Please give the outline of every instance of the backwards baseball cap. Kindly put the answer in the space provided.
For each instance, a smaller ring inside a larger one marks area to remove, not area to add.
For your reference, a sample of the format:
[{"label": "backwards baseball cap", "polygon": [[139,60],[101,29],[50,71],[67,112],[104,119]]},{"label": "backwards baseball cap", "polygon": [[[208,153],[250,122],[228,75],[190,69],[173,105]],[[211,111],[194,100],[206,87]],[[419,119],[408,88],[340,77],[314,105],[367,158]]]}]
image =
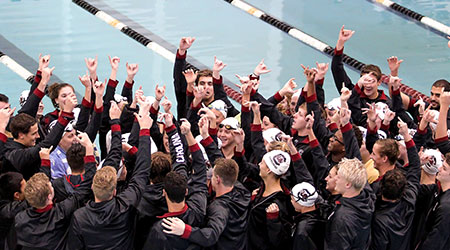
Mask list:
[{"label": "backwards baseball cap", "polygon": [[224,127],[229,130],[236,130],[240,127],[239,123],[236,118],[230,117],[225,119],[219,124],[219,128],[223,128]]},{"label": "backwards baseball cap", "polygon": [[422,169],[427,173],[431,175],[433,175],[437,174],[439,167],[441,167],[443,165],[443,161],[441,153],[438,150],[434,149],[426,149],[424,152],[425,155],[430,156],[430,159],[426,164],[422,165]]},{"label": "backwards baseball cap", "polygon": [[284,135],[285,135],[280,129],[276,128],[270,128],[262,132],[263,138],[269,143],[273,142],[274,141],[281,141],[281,137]]},{"label": "backwards baseball cap", "polygon": [[283,151],[279,150],[274,150],[267,153],[263,156],[263,160],[271,171],[275,174],[279,176],[280,176],[286,173],[290,165],[291,158],[289,154]]},{"label": "backwards baseball cap", "polygon": [[306,207],[310,207],[314,205],[318,197],[318,194],[314,186],[307,182],[303,182],[294,186],[291,191],[291,195],[292,195],[297,203],[301,205]]},{"label": "backwards baseball cap", "polygon": [[209,105],[208,106],[209,109],[213,109],[217,110],[223,114],[224,118],[228,117],[227,116],[227,113],[228,109],[225,102],[221,100],[216,100]]}]

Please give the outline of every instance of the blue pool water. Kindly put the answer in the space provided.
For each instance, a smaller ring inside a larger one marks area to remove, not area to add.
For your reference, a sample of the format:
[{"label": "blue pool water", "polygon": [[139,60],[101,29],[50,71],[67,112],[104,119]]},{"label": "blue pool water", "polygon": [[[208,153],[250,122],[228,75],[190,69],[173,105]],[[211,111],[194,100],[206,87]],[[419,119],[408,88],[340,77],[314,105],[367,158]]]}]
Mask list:
[{"label": "blue pool water", "polygon": [[[291,77],[295,77],[300,86],[304,81],[299,64],[312,65],[316,62],[331,62],[330,58],[273,27],[257,19],[221,0],[158,0],[152,1],[130,0],[109,0],[104,2],[110,7],[173,45],[177,47],[181,36],[193,36],[197,39],[188,54],[205,65],[212,66],[214,55],[229,65],[222,72],[226,78],[235,81],[234,74],[251,73],[255,65],[263,58],[272,72],[262,78],[260,91],[267,96],[275,92]],[[29,56],[37,60],[39,53],[52,54],[51,65],[55,66],[55,74],[61,79],[74,85],[79,94],[84,92],[77,76],[85,73],[84,57],[99,56],[98,74],[101,80],[109,76],[110,68],[107,56],[119,56],[122,60],[118,78],[122,83],[126,76],[125,62],[138,62],[141,68],[135,79],[138,85],[142,85],[147,95],[153,94],[155,83],[167,84],[167,96],[174,101],[172,83],[172,63],[133,40],[68,0],[26,0],[18,1],[2,0],[0,6],[0,34]],[[440,78],[449,79],[450,51],[447,47],[445,37],[367,1],[322,0],[308,1],[286,0],[248,0],[251,4],[332,46],[336,43],[340,26],[344,23],[347,28],[357,30],[354,36],[347,44],[345,52],[360,61],[379,65],[385,73],[389,73],[385,58],[395,55],[405,60],[400,70],[400,75],[408,85],[427,94],[433,81]],[[450,26],[450,1],[435,1],[431,0],[413,1],[402,0],[398,3]],[[17,106],[19,93],[30,85],[0,64],[0,92],[10,95],[13,105]],[[337,96],[331,74],[327,73],[325,87],[328,100]],[[359,74],[348,69],[351,78],[356,80]],[[51,111],[50,103],[46,101],[46,111]]]}]

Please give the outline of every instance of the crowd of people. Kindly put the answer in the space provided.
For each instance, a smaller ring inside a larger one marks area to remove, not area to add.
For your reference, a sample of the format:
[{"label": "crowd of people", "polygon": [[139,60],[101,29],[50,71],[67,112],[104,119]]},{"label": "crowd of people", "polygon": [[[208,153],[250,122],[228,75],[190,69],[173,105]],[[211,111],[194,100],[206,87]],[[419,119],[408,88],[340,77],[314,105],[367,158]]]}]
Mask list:
[{"label": "crowd of people", "polygon": [[[262,76],[271,70],[261,61],[249,76],[238,76],[242,95],[239,108],[227,98],[220,73],[226,64],[215,57],[212,69],[196,70],[187,66],[186,55],[196,39],[192,37],[182,37],[177,51],[173,75],[176,100],[176,115],[172,114],[172,103],[166,96],[166,87],[156,85],[153,96],[146,96],[141,88],[135,89],[134,77],[139,69],[137,64],[126,64],[127,76],[120,95],[115,91],[119,83],[116,77],[120,61],[118,57],[109,58],[111,69],[109,80],[99,81],[97,74],[97,58],[86,59],[87,74],[78,78],[86,89],[80,105],[72,85],[67,83],[49,83],[52,72],[49,55],[39,56],[39,67],[29,91],[24,91],[20,97],[21,109],[11,108],[7,96],[0,93],[0,249],[450,249],[450,148],[448,129],[450,122],[450,83],[442,78],[432,84],[430,102],[408,96],[400,91],[401,82],[399,70],[402,61],[395,57],[387,58],[390,73],[387,93],[380,89],[382,72],[377,65],[365,65],[355,84],[346,74],[343,63],[344,45],[355,32],[342,26],[330,66],[339,97],[325,104],[324,79],[330,63],[317,63],[315,68],[302,66],[306,84],[298,88],[293,78],[268,99],[257,90],[266,84]],[[45,114],[42,102],[46,92],[56,110]]]}]

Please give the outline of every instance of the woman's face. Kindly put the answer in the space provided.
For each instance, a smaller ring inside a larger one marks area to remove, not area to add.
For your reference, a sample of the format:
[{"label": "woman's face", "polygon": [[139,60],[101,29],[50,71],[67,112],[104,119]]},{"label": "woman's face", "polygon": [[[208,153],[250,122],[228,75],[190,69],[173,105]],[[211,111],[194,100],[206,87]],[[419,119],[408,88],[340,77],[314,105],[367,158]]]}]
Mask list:
[{"label": "woman's face", "polygon": [[69,86],[64,86],[66,87],[61,88],[58,95],[57,99],[55,100],[57,104],[61,107],[65,102],[65,101],[68,97],[74,93],[73,88]]}]

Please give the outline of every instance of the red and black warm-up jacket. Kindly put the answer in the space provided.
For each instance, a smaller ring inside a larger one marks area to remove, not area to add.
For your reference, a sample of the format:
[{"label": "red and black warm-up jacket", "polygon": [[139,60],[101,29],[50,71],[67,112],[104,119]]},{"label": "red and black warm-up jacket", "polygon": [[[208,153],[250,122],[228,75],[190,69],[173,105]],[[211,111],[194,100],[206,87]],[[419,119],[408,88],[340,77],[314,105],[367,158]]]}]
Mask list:
[{"label": "red and black warm-up jacket", "polygon": [[[67,237],[67,233],[71,220],[72,215],[74,211],[84,204],[91,192],[92,179],[96,171],[96,165],[94,155],[84,157],[86,171],[84,180],[74,193],[66,199],[60,202],[49,205],[43,209],[29,208],[17,214],[15,218],[15,227],[17,234],[18,244],[24,247],[22,249],[64,249]],[[44,160],[42,164],[50,164],[49,160]]]},{"label": "red and black warm-up jacket", "polygon": [[35,146],[31,147],[27,147],[24,145],[11,139],[6,142],[5,147],[5,153],[3,163],[2,172],[6,172],[10,171],[22,173],[24,177],[27,181],[31,176],[38,172],[40,167],[40,159],[39,152],[41,148],[50,148],[52,145],[55,149],[61,138],[64,131],[65,126],[73,119],[73,113],[62,112],[61,116],[58,119],[58,121],[54,127],[44,140]]},{"label": "red and black warm-up jacket", "polygon": [[[154,183],[147,182],[144,188],[144,193],[137,207],[138,213],[138,218],[136,228],[136,234],[135,247],[139,249],[145,243],[150,230],[153,224],[158,220],[157,216],[160,216],[168,212],[167,204],[163,194],[164,182]],[[187,161],[185,156],[184,143],[175,125],[171,125],[173,126],[165,128],[167,134],[169,138],[169,147],[172,160],[172,170],[182,175],[187,176]]]},{"label": "red and black warm-up jacket", "polygon": [[189,179],[189,192],[187,197],[185,206],[182,211],[177,212],[167,213],[161,216],[157,216],[158,220],[151,229],[143,249],[189,249],[194,248],[191,242],[181,237],[169,234],[163,233],[162,219],[169,217],[178,217],[186,223],[185,233],[187,234],[192,227],[201,226],[206,212],[207,194],[208,191],[206,183],[206,164],[198,144],[188,147],[192,155],[192,166],[193,172]]},{"label": "red and black warm-up jacket", "polygon": [[151,153],[150,134],[149,129],[141,129],[139,141],[139,149],[137,153],[137,157],[136,166],[126,189],[121,192],[110,200],[99,202],[90,201],[86,206],[76,211],[73,217],[71,227],[69,231],[68,241],[67,245],[69,249],[90,249],[94,248],[109,249],[132,249],[134,244],[135,224],[137,212],[136,208],[143,193],[145,184],[149,181],[149,170],[151,163],[150,151]]},{"label": "red and black warm-up jacket", "polygon": [[409,163],[406,171],[407,184],[404,192],[400,200],[396,202],[383,201],[379,196],[375,204],[375,212],[373,216],[372,227],[372,232],[371,249],[411,249],[410,245],[411,229],[413,224],[413,220],[415,212],[416,200],[419,191],[420,181],[420,159],[413,140],[406,142]]}]

